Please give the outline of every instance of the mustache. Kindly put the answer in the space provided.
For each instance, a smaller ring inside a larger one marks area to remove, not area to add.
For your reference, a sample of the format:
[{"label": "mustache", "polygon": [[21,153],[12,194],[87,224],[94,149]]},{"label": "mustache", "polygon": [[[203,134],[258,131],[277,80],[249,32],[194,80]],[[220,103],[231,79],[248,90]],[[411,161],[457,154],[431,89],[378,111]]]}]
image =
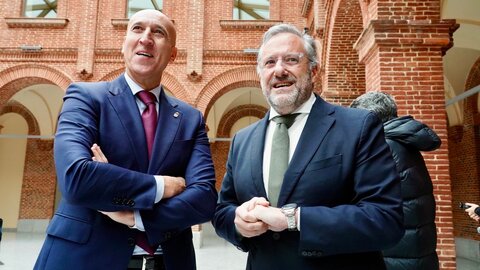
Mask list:
[{"label": "mustache", "polygon": [[272,85],[279,83],[286,82],[291,82],[296,83],[297,79],[292,76],[288,76],[284,77],[278,78],[275,77],[270,80],[269,84]]}]

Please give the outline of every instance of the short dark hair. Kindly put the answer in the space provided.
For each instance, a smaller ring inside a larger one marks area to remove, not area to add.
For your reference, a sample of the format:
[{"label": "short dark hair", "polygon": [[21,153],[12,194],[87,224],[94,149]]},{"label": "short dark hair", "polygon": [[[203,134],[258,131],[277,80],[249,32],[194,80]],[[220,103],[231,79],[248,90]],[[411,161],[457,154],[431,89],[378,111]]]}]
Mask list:
[{"label": "short dark hair", "polygon": [[383,123],[392,119],[397,118],[397,107],[394,98],[390,95],[386,93],[377,91],[372,91],[364,94],[358,97],[351,103],[350,107],[355,108],[360,108],[369,110],[376,113]]}]

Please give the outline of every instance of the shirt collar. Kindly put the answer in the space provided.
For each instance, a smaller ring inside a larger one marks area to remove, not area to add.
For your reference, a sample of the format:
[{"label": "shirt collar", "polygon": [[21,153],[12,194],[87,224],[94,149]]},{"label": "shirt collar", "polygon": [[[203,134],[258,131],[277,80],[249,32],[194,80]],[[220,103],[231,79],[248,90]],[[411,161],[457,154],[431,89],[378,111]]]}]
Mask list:
[{"label": "shirt collar", "polygon": [[[312,108],[315,101],[315,96],[312,91],[310,98],[305,102],[298,108],[293,112],[291,113],[308,114],[309,114]],[[269,120],[270,120],[274,117],[279,115],[278,111],[277,113],[271,106],[270,111]]]},{"label": "shirt collar", "polygon": [[[127,83],[130,88],[131,91],[134,96],[139,92],[145,90],[140,86],[126,73],[124,73],[125,78]],[[154,94],[158,102],[162,86],[160,85],[155,88],[149,91]]]}]

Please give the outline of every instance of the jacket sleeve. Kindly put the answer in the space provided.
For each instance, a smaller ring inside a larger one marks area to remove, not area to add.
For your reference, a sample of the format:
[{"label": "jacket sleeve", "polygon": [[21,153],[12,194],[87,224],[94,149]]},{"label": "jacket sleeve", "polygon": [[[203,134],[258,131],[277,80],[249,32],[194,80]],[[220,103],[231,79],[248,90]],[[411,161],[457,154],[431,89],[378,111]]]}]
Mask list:
[{"label": "jacket sleeve", "polygon": [[[107,88],[107,84],[89,84],[89,89],[98,92],[95,99],[83,84],[73,84],[67,89],[62,110],[59,117],[57,131],[54,143],[54,157],[59,185],[64,199],[73,205],[82,206],[96,210],[111,211],[116,211],[151,208],[155,198],[155,181],[153,176],[117,166],[113,164],[101,163],[92,161],[92,154],[90,148],[98,140],[99,126],[99,121],[101,113],[100,104],[105,101],[97,99],[102,88]],[[126,197],[135,199],[135,205],[130,201]]]},{"label": "jacket sleeve", "polygon": [[[169,231],[174,234],[190,227],[196,224],[200,224],[211,220],[213,216],[218,195],[215,186],[215,177],[213,163],[211,158],[210,147],[205,128],[205,124],[202,116],[200,112],[196,111],[198,120],[194,142],[193,150],[191,151],[185,172],[186,188],[183,192],[169,199],[162,200],[154,206],[153,211],[141,211],[142,219],[149,239],[155,239],[160,242],[164,236],[162,232]],[[193,119],[188,119],[188,121],[193,121]],[[178,153],[171,153],[172,155]]]},{"label": "jacket sleeve", "polygon": [[[111,139],[125,128],[118,126],[117,132],[98,127],[117,115],[109,106],[105,94],[98,94],[109,86],[102,84],[88,85],[88,90],[81,84],[73,84],[67,91],[59,121],[54,150],[57,173],[63,198],[71,204],[96,210],[111,211],[140,210],[143,224],[150,242],[157,243],[193,225],[205,222],[212,218],[217,198],[213,165],[204,121],[200,112],[192,108],[182,107],[189,113],[185,119],[191,141],[182,153],[168,153],[171,165],[181,156],[187,160],[181,170],[182,176],[186,179],[187,189],[177,196],[154,204],[156,192],[156,182],[153,175],[141,172],[127,144],[123,149],[112,149],[105,155],[114,154],[116,160],[122,159],[118,164],[93,162],[90,148],[92,144],[98,142],[100,134],[104,139]],[[173,143],[182,144],[181,140]],[[117,137],[116,145],[120,144]]]},{"label": "jacket sleeve", "polygon": [[236,208],[239,206],[239,198],[237,198],[234,182],[232,168],[235,166],[234,161],[235,143],[237,136],[237,134],[233,139],[231,144],[226,167],[226,172],[224,176],[220,193],[216,209],[212,223],[218,235],[244,251],[248,251],[248,248],[242,240],[242,237],[237,233],[234,222]]}]

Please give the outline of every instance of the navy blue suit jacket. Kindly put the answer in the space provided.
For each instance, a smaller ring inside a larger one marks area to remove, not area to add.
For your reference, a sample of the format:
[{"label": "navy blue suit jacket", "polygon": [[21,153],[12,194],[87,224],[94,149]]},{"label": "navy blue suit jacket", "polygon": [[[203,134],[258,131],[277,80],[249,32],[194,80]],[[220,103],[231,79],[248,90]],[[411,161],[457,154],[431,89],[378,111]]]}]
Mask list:
[{"label": "navy blue suit jacket", "polygon": [[[162,90],[159,99],[158,124],[151,159],[149,163],[145,136],[140,113],[135,99],[123,75],[112,82],[86,83],[73,83],[67,90],[59,120],[54,145],[54,154],[58,180],[62,196],[62,200],[47,230],[47,236],[34,269],[126,269],[134,248],[136,230],[113,221],[98,211],[140,210],[141,216],[150,244],[160,244],[163,250],[167,269],[195,269],[195,257],[192,242],[191,226],[205,222],[212,218],[217,198],[213,165],[203,117],[199,111],[176,99],[166,96]],[[155,204],[156,184],[153,175],[183,176],[187,186],[183,193]],[[94,142],[100,145],[108,160],[109,164],[92,161],[90,148]]]},{"label": "navy blue suit jacket", "polygon": [[238,132],[232,142],[227,164],[227,170],[223,182],[213,223],[218,234],[243,250],[249,252],[247,269],[365,269],[372,270],[385,268],[380,250],[396,243],[403,234],[403,216],[401,202],[399,177],[388,146],[385,141],[381,122],[375,115],[365,110],[353,109],[332,105],[317,96],[295,151],[285,175],[278,202],[279,206],[289,203],[296,203],[301,207],[300,224],[300,232],[285,231],[278,233],[270,231],[262,235],[251,238],[242,238],[235,232],[234,219],[236,207],[254,197],[266,197],[262,173],[263,153],[266,129],[268,124],[268,115],[258,122]]}]

